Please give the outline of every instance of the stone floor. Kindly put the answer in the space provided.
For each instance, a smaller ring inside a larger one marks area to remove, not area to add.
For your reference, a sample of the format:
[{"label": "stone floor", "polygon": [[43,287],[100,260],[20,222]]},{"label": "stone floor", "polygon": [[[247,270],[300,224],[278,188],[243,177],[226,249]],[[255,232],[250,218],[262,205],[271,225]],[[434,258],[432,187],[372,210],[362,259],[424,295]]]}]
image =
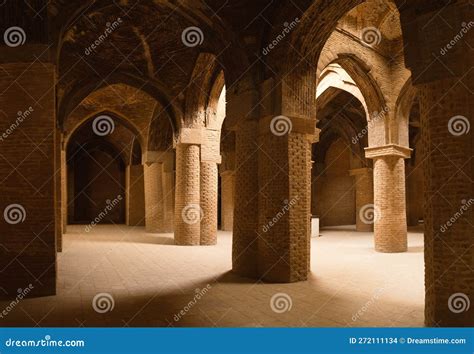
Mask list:
[{"label": "stone floor", "polygon": [[[124,226],[97,226],[89,233],[84,232],[84,226],[68,226],[68,232],[64,237],[64,252],[58,256],[58,296],[22,300],[0,320],[1,326],[255,326],[423,326],[424,289],[423,268],[423,240],[420,231],[409,233],[409,252],[399,254],[384,254],[373,252],[371,233],[357,233],[350,228],[328,229],[320,231],[322,236],[312,239],[311,275],[308,281],[290,284],[266,284],[238,277],[229,272],[231,265],[231,232],[219,232],[218,246],[186,247],[173,245],[172,235],[147,235],[142,228],[132,228]],[[8,307],[5,301],[0,303],[0,311]]]}]

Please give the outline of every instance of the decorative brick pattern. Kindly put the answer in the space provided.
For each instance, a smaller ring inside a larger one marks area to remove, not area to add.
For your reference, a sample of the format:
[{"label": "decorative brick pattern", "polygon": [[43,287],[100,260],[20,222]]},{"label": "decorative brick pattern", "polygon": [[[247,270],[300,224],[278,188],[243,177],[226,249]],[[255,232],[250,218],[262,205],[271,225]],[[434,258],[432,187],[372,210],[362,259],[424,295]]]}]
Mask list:
[{"label": "decorative brick pattern", "polygon": [[235,180],[234,171],[229,170],[227,171],[221,172],[221,230],[226,231],[232,231],[233,226],[234,212],[235,184]]},{"label": "decorative brick pattern", "polygon": [[217,224],[218,180],[217,164],[213,162],[201,162],[200,191],[200,203],[202,211],[202,216],[200,228],[200,245],[215,245],[217,242]]},{"label": "decorative brick pattern", "polygon": [[163,205],[162,173],[162,163],[154,162],[149,164],[144,164],[144,179],[145,201],[145,227],[147,232],[156,233],[164,232],[163,227],[164,214]]},{"label": "decorative brick pattern", "polygon": [[174,218],[175,222],[175,243],[178,245],[200,245],[200,223],[199,219],[188,222],[185,222],[183,215],[186,211],[185,207],[192,208],[193,217],[196,217],[196,212],[200,213],[195,207],[200,205],[200,149],[199,145],[178,144],[176,147],[176,169],[175,212]]}]

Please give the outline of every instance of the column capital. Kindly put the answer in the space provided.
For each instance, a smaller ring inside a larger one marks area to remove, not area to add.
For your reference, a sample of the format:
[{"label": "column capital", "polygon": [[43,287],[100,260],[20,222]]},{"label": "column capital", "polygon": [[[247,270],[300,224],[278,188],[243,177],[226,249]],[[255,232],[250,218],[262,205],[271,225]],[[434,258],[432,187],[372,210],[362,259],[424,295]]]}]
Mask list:
[{"label": "column capital", "polygon": [[145,151],[142,156],[142,158],[143,164],[147,164],[148,165],[154,163],[164,163],[170,159],[173,159],[173,151],[166,150],[168,151]]},{"label": "column capital", "polygon": [[386,145],[373,147],[369,147],[365,148],[365,152],[366,158],[374,159],[377,158],[393,156],[393,157],[410,158],[412,149],[402,146],[394,144],[390,144]]},{"label": "column capital", "polygon": [[373,169],[372,168],[364,167],[366,168],[361,168],[353,169],[349,170],[349,175],[353,176],[367,174],[372,173]]}]

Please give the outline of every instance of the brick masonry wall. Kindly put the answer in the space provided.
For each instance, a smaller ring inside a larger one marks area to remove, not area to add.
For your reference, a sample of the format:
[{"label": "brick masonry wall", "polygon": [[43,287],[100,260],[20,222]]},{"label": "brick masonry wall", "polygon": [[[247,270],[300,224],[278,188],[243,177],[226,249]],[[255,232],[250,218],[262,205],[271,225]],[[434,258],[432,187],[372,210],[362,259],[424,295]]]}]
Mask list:
[{"label": "brick masonry wall", "polygon": [[355,202],[355,183],[354,178],[349,175],[350,165],[350,148],[340,139],[331,144],[324,158],[324,165],[319,167],[323,169],[323,173],[314,178],[313,199],[313,213],[320,217],[320,226],[353,225],[356,219]]},{"label": "brick masonry wall", "polygon": [[[16,296],[18,288],[25,288],[31,283],[34,287],[33,292],[38,295],[50,295],[55,293],[56,267],[54,176],[54,160],[55,96],[55,71],[54,66],[42,63],[0,64],[0,133],[7,132],[17,119],[19,112],[25,112],[31,106],[34,110],[8,136],[0,141],[0,210],[1,214],[0,221],[0,285],[10,295]],[[9,223],[3,215],[6,208],[13,204],[20,204],[24,209],[24,221],[20,216],[17,223]]]},{"label": "brick masonry wall", "polygon": [[[474,140],[472,136],[474,111],[472,96],[474,78],[470,74],[460,80],[456,78],[437,81],[433,83],[420,86],[420,107],[424,156],[423,166],[425,187],[425,274],[426,294],[425,321],[427,326],[474,326],[474,321],[474,239],[473,235],[474,215],[473,205],[442,232],[443,225],[450,221],[473,196],[474,186],[473,178],[474,172]],[[451,311],[448,306],[450,297],[457,293],[464,293],[470,300],[470,308],[466,311],[458,313]],[[470,132],[454,136],[450,131],[450,118],[463,115],[470,123]]]}]

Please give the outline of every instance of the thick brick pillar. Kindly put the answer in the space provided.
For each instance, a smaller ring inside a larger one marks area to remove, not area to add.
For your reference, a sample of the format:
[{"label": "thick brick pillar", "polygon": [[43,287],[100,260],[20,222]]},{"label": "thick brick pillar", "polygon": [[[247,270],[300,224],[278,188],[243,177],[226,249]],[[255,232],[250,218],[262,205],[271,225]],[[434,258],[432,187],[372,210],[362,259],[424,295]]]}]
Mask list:
[{"label": "thick brick pillar", "polygon": [[355,180],[356,204],[356,231],[369,232],[373,231],[373,220],[370,220],[370,214],[368,218],[366,211],[370,213],[373,208],[374,203],[373,170],[370,168],[361,168],[357,169],[350,170],[350,175],[354,176]]},{"label": "thick brick pillar", "polygon": [[455,78],[441,80],[419,86],[422,140],[425,151],[424,159],[425,213],[424,223],[425,237],[425,276],[426,296],[425,321],[428,326],[474,326],[474,192],[474,139],[473,135],[474,113],[474,104],[471,96],[474,91],[474,75],[470,74],[461,79]]},{"label": "thick brick pillar", "polygon": [[367,208],[362,215],[366,215],[366,220],[374,221],[374,236],[375,250],[379,252],[391,253],[407,251],[406,197],[405,184],[405,158],[409,158],[410,154],[410,149],[393,144],[377,147],[372,147],[366,148],[366,157],[374,160],[373,178],[374,188],[374,204],[372,208]]},{"label": "thick brick pillar", "polygon": [[[311,145],[313,137],[315,123],[309,119],[294,117],[271,116],[263,118],[260,122],[259,151],[259,180],[261,184],[259,196],[259,237],[258,242],[259,272],[263,280],[274,282],[290,282],[306,280],[309,272],[310,258],[310,222],[311,212],[310,208],[311,190]],[[279,127],[288,128],[288,132],[281,131]]]},{"label": "thick brick pillar", "polygon": [[200,245],[215,245],[217,242],[217,217],[218,212],[217,208],[218,198],[218,170],[216,162],[206,162],[202,161],[200,165],[201,170],[200,171],[200,203],[202,211],[202,218],[200,228]]},{"label": "thick brick pillar", "polygon": [[179,245],[200,245],[200,222],[203,214],[200,204],[200,146],[196,144],[190,144],[180,143],[176,145],[176,178],[175,201],[175,214],[174,216],[175,224],[174,228],[175,232],[175,243]]},{"label": "thick brick pillar", "polygon": [[[37,61],[5,63],[7,53],[16,49],[1,47],[2,55],[0,66],[0,194],[0,281],[2,289],[15,297],[19,288],[23,289],[30,284],[35,288],[31,291],[38,295],[50,295],[56,293],[56,248],[55,225],[55,132],[56,120],[55,86],[56,82],[55,68],[52,64]],[[33,54],[35,49],[23,48],[21,54]]]},{"label": "thick brick pillar", "polygon": [[234,171],[228,170],[221,172],[221,229],[224,231],[232,231],[233,224],[234,210],[234,195],[235,175]]},{"label": "thick brick pillar", "polygon": [[67,207],[68,201],[67,180],[68,176],[67,175],[66,152],[63,148],[61,151],[61,173],[60,171],[61,177],[61,198],[62,204],[61,202],[62,224],[62,234],[65,234],[67,231],[68,205]]},{"label": "thick brick pillar", "polygon": [[61,133],[59,129],[55,129],[54,138],[54,170],[55,202],[55,222],[56,244],[56,248],[57,252],[62,252],[62,208],[61,185],[61,139],[62,141]]},{"label": "thick brick pillar", "polygon": [[163,175],[162,179],[163,187],[164,216],[164,223],[163,227],[166,232],[173,232],[174,226],[174,203],[175,193],[174,195],[175,187],[175,180],[173,166],[175,161],[173,161],[169,168],[167,163],[163,163]]},{"label": "thick brick pillar", "polygon": [[258,225],[258,151],[257,147],[258,123],[251,121],[246,121],[237,128],[235,132],[236,145],[235,160],[236,169],[235,174],[235,190],[238,191],[235,195],[232,247],[232,270],[239,275],[249,277],[258,277],[258,235],[257,231]]},{"label": "thick brick pillar", "polygon": [[[144,183],[144,169],[143,165],[139,164],[137,165],[129,165],[126,169],[126,225],[131,226],[141,226],[145,225],[145,206]],[[151,180],[150,183],[154,183]]]},{"label": "thick brick pillar", "polygon": [[155,233],[159,233],[164,232],[163,227],[164,214],[163,211],[163,200],[162,177],[162,164],[157,162],[144,164],[144,181],[145,213],[145,226],[146,232]]}]

